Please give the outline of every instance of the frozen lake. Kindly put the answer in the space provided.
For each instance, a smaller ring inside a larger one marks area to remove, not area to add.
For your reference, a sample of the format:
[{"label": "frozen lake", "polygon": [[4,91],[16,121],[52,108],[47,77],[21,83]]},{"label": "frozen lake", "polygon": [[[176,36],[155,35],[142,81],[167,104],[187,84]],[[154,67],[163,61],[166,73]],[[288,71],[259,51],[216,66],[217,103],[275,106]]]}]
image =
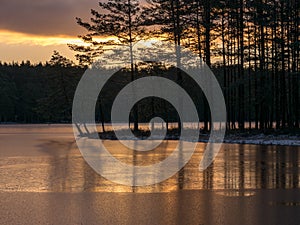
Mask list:
[{"label": "frozen lake", "polygon": [[[74,139],[71,125],[0,125],[0,191],[1,215],[0,224],[33,224],[197,224],[300,224],[300,147],[284,146],[272,146],[225,144],[213,164],[205,172],[199,172],[198,167],[205,145],[204,143],[199,143],[194,155],[187,165],[178,173],[164,182],[155,185],[143,187],[130,187],[119,185],[105,179],[93,171],[81,156]],[[173,151],[176,141],[165,141],[160,149],[145,153],[133,153],[116,141],[104,140],[105,145],[114,156],[124,162],[139,165],[151,164],[160,161]]]}]

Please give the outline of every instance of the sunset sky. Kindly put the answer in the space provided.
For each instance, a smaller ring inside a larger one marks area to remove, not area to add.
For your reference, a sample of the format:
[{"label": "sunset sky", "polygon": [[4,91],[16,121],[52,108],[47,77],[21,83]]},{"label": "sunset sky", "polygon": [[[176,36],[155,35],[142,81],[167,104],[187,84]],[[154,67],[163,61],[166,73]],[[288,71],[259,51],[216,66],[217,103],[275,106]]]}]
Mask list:
[{"label": "sunset sky", "polygon": [[85,30],[76,24],[75,17],[80,17],[87,21],[90,17],[90,9],[99,9],[98,4],[99,0],[1,0],[0,15],[0,61],[5,62],[28,60],[35,63],[49,60],[54,50],[58,50],[63,55],[74,60],[74,53],[67,48],[67,43],[79,42],[77,35],[85,33]]}]

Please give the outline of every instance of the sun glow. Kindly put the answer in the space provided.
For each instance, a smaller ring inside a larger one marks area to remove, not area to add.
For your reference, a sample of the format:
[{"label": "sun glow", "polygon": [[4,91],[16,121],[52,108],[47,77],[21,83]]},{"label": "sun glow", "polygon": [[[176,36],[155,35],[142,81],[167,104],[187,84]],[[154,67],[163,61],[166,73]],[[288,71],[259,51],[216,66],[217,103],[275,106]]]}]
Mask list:
[{"label": "sun glow", "polygon": [[[55,50],[59,51],[61,54],[74,61],[76,61],[75,56],[76,52],[69,49],[68,44],[73,44],[78,45],[85,46],[89,45],[79,38],[75,36],[58,35],[56,36],[36,35],[12,31],[6,30],[0,30],[0,61],[5,62],[13,62],[11,61],[19,62],[29,60],[34,63],[44,62],[50,59],[52,53]],[[118,42],[116,37],[95,37],[94,41],[100,42],[113,41]],[[155,38],[140,42],[144,45],[149,47],[159,40]],[[113,46],[107,46],[108,49]]]},{"label": "sun glow", "polygon": [[55,45],[72,44],[81,44],[82,42],[81,40],[75,37],[61,35],[57,36],[40,36],[10,31],[4,30],[0,30],[0,35],[1,43],[9,45],[21,44],[28,45],[51,46]]},{"label": "sun glow", "polygon": [[34,63],[44,62],[49,60],[54,50],[58,51],[63,55],[72,60],[75,61],[75,53],[68,48],[67,44],[86,45],[82,40],[75,36],[59,35],[56,36],[36,35],[18,32],[6,30],[0,30],[0,61],[5,62],[19,62],[29,60]]}]

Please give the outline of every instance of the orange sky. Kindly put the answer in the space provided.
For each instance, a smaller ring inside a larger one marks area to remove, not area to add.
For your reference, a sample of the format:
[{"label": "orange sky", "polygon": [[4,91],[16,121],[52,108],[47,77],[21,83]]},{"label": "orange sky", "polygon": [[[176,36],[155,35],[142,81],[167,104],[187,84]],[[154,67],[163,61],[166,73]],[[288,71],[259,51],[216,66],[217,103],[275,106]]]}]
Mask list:
[{"label": "orange sky", "polygon": [[[4,30],[0,30],[0,62],[19,62],[29,60],[33,63],[37,63],[42,62],[49,61],[54,50],[59,51],[60,54],[76,62],[74,55],[78,52],[71,51],[67,45],[70,44],[87,45],[81,39],[76,36],[66,35],[43,35],[29,34],[12,31]],[[105,41],[115,39],[114,37],[103,37],[101,38],[96,38],[93,40],[100,41]]]},{"label": "orange sky", "polygon": [[52,52],[55,50],[59,51],[61,54],[73,60],[74,60],[74,52],[70,51],[67,46],[68,43],[80,43],[80,39],[75,36],[59,35],[39,35],[29,34],[12,31],[4,30],[0,30],[0,61],[5,62],[19,61],[25,60],[29,60],[35,63],[40,62],[44,62],[50,59]]},{"label": "orange sky", "polygon": [[74,60],[74,53],[67,48],[67,43],[79,42],[77,35],[84,34],[85,30],[76,24],[76,16],[88,21],[90,17],[90,9],[99,9],[98,4],[99,0],[12,0],[1,0],[0,15],[0,61],[7,62],[29,60],[35,63],[42,62],[49,60],[54,50],[58,51],[63,55]]},{"label": "orange sky", "polygon": [[91,9],[95,9],[99,11],[99,1],[106,1],[104,0],[1,0],[0,9],[0,61],[7,62],[29,60],[34,63],[49,61],[54,50],[58,51],[63,55],[75,61],[74,57],[75,53],[68,49],[67,44],[80,41],[76,36],[85,34],[85,30],[76,23],[76,17],[80,17],[85,21],[89,21]]}]

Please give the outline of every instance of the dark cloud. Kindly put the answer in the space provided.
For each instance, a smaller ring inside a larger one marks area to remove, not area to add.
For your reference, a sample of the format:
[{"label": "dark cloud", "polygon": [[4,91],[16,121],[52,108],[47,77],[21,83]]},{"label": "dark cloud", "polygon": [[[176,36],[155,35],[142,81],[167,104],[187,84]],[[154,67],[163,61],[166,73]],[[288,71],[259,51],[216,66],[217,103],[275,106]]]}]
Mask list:
[{"label": "dark cloud", "polygon": [[20,32],[41,35],[76,35],[84,33],[84,29],[77,25],[76,22],[75,17],[80,17],[88,20],[90,17],[90,9],[98,9],[98,0],[0,0],[0,29],[3,29]]}]

